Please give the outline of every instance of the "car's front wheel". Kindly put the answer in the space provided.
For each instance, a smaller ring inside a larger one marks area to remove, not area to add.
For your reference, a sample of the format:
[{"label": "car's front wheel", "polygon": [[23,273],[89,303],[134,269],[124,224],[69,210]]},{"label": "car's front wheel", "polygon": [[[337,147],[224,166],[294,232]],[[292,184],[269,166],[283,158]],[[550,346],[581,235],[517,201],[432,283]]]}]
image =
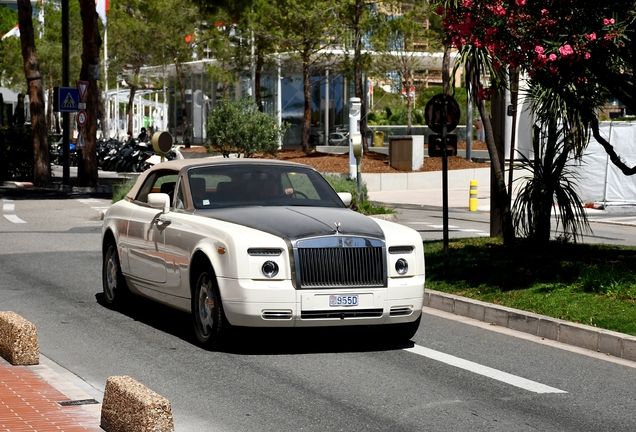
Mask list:
[{"label": "car's front wheel", "polygon": [[197,338],[201,345],[207,348],[218,347],[226,342],[230,329],[230,325],[225,316],[220,296],[214,275],[209,265],[207,265],[199,271],[193,291],[192,302],[192,309],[194,330]]},{"label": "car's front wheel", "polygon": [[394,324],[387,326],[385,334],[388,342],[396,342],[400,343],[407,342],[413,338],[417,331],[419,327],[421,320],[421,315],[414,321],[409,323],[399,324]]},{"label": "car's front wheel", "polygon": [[104,256],[102,274],[104,301],[109,307],[118,306],[122,304],[128,292],[128,288],[125,280],[121,272],[120,262],[116,245],[111,242],[106,245]]}]

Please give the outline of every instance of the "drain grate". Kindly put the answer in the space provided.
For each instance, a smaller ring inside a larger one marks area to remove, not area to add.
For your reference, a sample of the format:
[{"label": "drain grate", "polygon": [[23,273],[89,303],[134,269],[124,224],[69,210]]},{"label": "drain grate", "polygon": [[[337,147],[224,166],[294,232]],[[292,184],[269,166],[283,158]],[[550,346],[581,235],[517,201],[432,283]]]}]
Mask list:
[{"label": "drain grate", "polygon": [[92,399],[85,399],[83,400],[74,400],[68,401],[56,402],[61,406],[73,406],[84,405],[95,404],[99,404],[98,400]]}]

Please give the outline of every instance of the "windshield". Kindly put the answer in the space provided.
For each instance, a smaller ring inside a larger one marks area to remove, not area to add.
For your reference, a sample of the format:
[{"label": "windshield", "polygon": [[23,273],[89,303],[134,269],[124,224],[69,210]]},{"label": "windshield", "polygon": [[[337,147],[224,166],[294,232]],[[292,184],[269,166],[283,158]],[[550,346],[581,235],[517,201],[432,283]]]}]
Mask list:
[{"label": "windshield", "polygon": [[327,207],[344,207],[343,203],[325,179],[318,173],[311,169],[301,167],[270,164],[250,164],[220,165],[192,168],[188,174],[194,207],[200,209],[245,206],[304,206]]}]

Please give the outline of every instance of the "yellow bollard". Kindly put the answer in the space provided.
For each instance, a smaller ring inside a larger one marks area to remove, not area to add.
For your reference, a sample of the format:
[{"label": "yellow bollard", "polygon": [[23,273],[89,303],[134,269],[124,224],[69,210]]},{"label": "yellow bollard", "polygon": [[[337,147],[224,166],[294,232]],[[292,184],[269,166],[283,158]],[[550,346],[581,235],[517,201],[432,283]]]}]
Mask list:
[{"label": "yellow bollard", "polygon": [[477,211],[478,197],[478,189],[477,191],[478,181],[476,180],[471,180],[470,182],[469,203],[469,211]]}]

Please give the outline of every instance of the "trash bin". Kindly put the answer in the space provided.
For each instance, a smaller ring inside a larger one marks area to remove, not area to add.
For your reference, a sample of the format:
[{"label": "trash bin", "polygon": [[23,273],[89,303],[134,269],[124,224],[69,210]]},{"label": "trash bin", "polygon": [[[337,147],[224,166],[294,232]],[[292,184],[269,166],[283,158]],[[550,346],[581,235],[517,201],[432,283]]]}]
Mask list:
[{"label": "trash bin", "polygon": [[415,171],[420,169],[423,165],[424,151],[423,152],[424,142],[424,135],[411,135],[409,136],[391,136],[389,142],[389,165],[396,169],[404,171]]},{"label": "trash bin", "polygon": [[375,131],[374,134],[373,146],[376,147],[383,147],[384,145],[384,132],[382,131]]}]

